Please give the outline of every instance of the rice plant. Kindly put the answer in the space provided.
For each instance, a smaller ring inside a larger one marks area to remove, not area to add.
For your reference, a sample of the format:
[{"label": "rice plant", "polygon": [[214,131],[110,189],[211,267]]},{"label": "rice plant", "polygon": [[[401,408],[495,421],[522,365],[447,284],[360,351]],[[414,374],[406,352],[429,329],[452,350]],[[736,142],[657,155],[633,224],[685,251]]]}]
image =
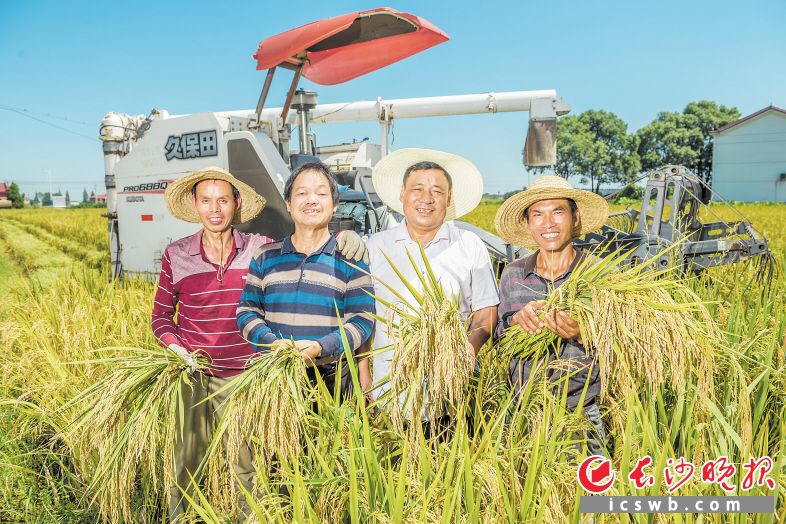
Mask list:
[{"label": "rice plant", "polygon": [[227,465],[236,464],[242,448],[248,447],[257,464],[256,469],[257,478],[265,478],[275,468],[297,461],[309,432],[309,409],[315,398],[315,391],[307,376],[307,366],[295,344],[281,344],[275,349],[265,350],[255,357],[247,370],[229,382],[214,395],[226,394],[225,407],[205,460],[212,501],[219,501],[219,505],[227,510],[236,501],[238,496],[231,478],[231,469]]},{"label": "rice plant", "polygon": [[411,254],[407,253],[419,279],[420,291],[385,257],[400,280],[399,285],[406,287],[414,298],[414,303],[407,301],[391,283],[382,283],[399,298],[399,302],[387,304],[389,311],[387,328],[393,342],[393,357],[391,366],[390,381],[394,398],[404,397],[403,407],[398,401],[389,402],[393,415],[393,422],[399,431],[407,430],[411,436],[417,433],[417,425],[404,423],[425,418],[435,425],[438,417],[445,415],[455,416],[468,397],[470,380],[475,361],[474,351],[467,334],[468,322],[462,321],[458,297],[448,297],[437,279],[422,247],[419,252],[426,270],[422,273],[418,270],[419,266]]},{"label": "rice plant", "polygon": [[[96,347],[156,347],[148,326],[154,286],[143,282],[109,282],[104,274],[36,236],[36,228],[20,228],[0,214],[0,252],[12,281],[1,282],[0,327],[2,376],[0,388],[0,522],[150,522],[163,520],[165,445],[152,443],[168,433],[165,419],[151,429],[149,446],[122,429],[144,421],[127,411],[109,415],[99,410],[94,415],[119,422],[103,436],[122,445],[105,445],[105,456],[78,441],[98,442],[97,432],[75,432],[74,419],[93,405],[73,400],[117,372],[124,357],[144,363],[143,350],[162,356],[161,350],[116,349],[97,356]],[[319,390],[303,399],[308,409],[307,433],[294,457],[267,469],[260,454],[255,493],[238,493],[247,502],[255,522],[580,522],[588,517],[579,513],[576,466],[583,456],[579,446],[588,425],[580,413],[568,413],[547,377],[547,359],[513,403],[507,381],[507,364],[498,358],[499,349],[488,345],[478,353],[479,374],[470,378],[465,399],[455,409],[468,415],[471,425],[456,414],[450,440],[412,443],[385,415],[368,413],[359,394],[340,405]],[[594,522],[767,523],[786,522],[786,282],[782,207],[746,205],[743,210],[770,238],[781,268],[768,283],[757,279],[755,270],[743,264],[712,269],[700,277],[682,280],[668,290],[676,302],[694,305],[677,313],[701,328],[688,336],[707,354],[685,356],[682,382],[675,382],[671,363],[681,358],[664,353],[659,365],[648,356],[631,357],[628,343],[610,350],[616,366],[627,365],[633,375],[612,374],[601,408],[613,446],[612,460],[619,479],[625,479],[640,456],[651,455],[657,482],[645,491],[636,494],[625,481],[617,483],[607,495],[666,494],[666,485],[660,472],[670,458],[683,456],[697,465],[725,454],[737,467],[753,456],[772,456],[775,490],[757,487],[741,494],[775,496],[776,512],[769,515],[593,515]],[[8,214],[70,241],[107,238],[99,210],[92,219],[62,221],[62,213]],[[206,482],[204,490],[191,492],[192,516],[209,523],[229,520],[233,510],[214,498],[214,489]],[[120,450],[128,452],[126,470],[136,478],[132,490],[118,481],[115,515],[97,493],[108,493],[113,485],[104,479],[123,471]],[[718,486],[695,481],[683,486],[678,495],[725,495]],[[164,390],[159,403],[141,394],[129,405],[162,410],[169,392]],[[234,486],[219,439],[214,453],[225,474],[218,486]],[[621,327],[598,325],[595,343],[604,336],[626,336]],[[711,376],[702,376],[700,359],[715,355]],[[566,295],[555,294],[555,304],[570,310]],[[152,459],[149,449],[158,450],[154,475],[147,467]],[[701,320],[704,309],[714,321],[715,328]],[[355,390],[359,391],[354,364],[349,360]],[[655,304],[669,304],[666,298],[655,294]],[[131,502],[123,509],[122,490]],[[573,300],[576,309],[592,305]],[[673,293],[684,287],[690,294]]]},{"label": "rice plant", "polygon": [[[76,411],[72,421],[56,436],[76,452],[79,469],[89,474],[88,491],[104,517],[111,521],[135,521],[138,517],[134,511],[138,506],[154,508],[167,506],[169,492],[177,484],[172,475],[174,468],[174,448],[184,415],[183,386],[190,387],[198,370],[191,367],[175,354],[162,349],[114,348],[101,351],[108,354],[95,362],[112,365],[113,370],[100,380],[64,404],[63,411]],[[205,366],[205,359],[198,359],[201,368]]]},{"label": "rice plant", "polygon": [[[609,386],[618,387],[622,382],[633,387],[646,387],[652,395],[667,382],[682,395],[692,372],[697,376],[701,393],[709,395],[712,390],[716,363],[720,357],[721,333],[705,304],[672,269],[654,271],[646,262],[628,268],[622,266],[626,253],[621,251],[602,259],[588,256],[577,265],[566,282],[548,296],[540,313],[544,319],[557,310],[565,311],[578,323],[586,346],[596,349],[600,361],[602,395],[606,396]],[[529,358],[546,355],[557,350],[557,335],[546,328],[537,334],[530,335],[514,325],[500,343],[504,357]]]}]

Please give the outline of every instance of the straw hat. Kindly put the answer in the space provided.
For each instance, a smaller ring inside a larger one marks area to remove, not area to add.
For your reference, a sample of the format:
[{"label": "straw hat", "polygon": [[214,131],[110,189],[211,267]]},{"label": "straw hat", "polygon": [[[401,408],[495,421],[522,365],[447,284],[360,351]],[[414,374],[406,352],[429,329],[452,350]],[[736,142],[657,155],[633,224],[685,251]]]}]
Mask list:
[{"label": "straw hat", "polygon": [[495,218],[495,225],[498,232],[503,239],[510,244],[530,248],[538,248],[537,244],[531,235],[524,214],[525,210],[538,201],[550,199],[572,199],[576,202],[580,216],[580,225],[573,230],[574,238],[599,229],[604,225],[608,217],[608,204],[604,198],[592,192],[573,188],[567,180],[558,176],[548,175],[537,178],[529,189],[518,193],[506,200],[499,209]]},{"label": "straw hat", "polygon": [[452,179],[452,203],[448,206],[445,220],[451,220],[466,214],[475,208],[481,200],[483,193],[483,181],[480,172],[472,162],[458,155],[440,151],[416,148],[404,148],[387,155],[374,166],[372,174],[372,180],[375,191],[384,204],[395,211],[403,214],[403,205],[400,198],[404,173],[412,165],[421,162],[428,161],[436,163],[445,169]]},{"label": "straw hat", "polygon": [[199,223],[200,218],[194,206],[192,196],[192,188],[198,183],[205,180],[223,180],[229,183],[237,189],[241,197],[241,205],[233,220],[233,224],[238,224],[246,222],[257,216],[265,206],[266,200],[247,184],[237,179],[227,171],[219,167],[211,166],[193,172],[177,180],[168,186],[165,192],[165,197],[169,211],[175,217],[185,221]]}]

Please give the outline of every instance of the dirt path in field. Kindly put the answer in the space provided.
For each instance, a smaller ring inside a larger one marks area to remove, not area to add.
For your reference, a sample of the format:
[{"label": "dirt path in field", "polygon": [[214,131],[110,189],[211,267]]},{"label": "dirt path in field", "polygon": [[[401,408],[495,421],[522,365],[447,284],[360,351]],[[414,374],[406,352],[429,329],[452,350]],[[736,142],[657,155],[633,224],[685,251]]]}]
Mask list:
[{"label": "dirt path in field", "polygon": [[89,267],[99,267],[108,262],[109,257],[107,252],[100,252],[80,244],[73,240],[56,235],[41,226],[24,222],[16,218],[6,217],[1,217],[0,222],[5,221],[21,229],[60,251],[67,256],[85,264]]},{"label": "dirt path in field", "polygon": [[43,286],[51,285],[59,278],[82,263],[66,254],[46,240],[28,232],[12,219],[0,215],[0,255],[3,259],[0,268],[0,288],[9,289],[18,284],[17,276],[25,277]]},{"label": "dirt path in field", "polygon": [[18,269],[11,261],[8,253],[3,242],[0,239],[0,294],[4,294],[8,292],[10,286],[15,278],[19,277]]}]

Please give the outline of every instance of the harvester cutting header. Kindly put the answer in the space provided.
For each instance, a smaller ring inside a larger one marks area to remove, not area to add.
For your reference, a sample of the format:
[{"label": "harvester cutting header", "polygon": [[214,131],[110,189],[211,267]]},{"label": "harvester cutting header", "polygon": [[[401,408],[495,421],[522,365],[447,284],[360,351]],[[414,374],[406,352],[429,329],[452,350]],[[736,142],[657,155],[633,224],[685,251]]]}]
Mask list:
[{"label": "harvester cutting header", "polygon": [[[526,166],[549,166],[556,163],[556,121],[571,108],[553,89],[397,99],[376,99],[319,105],[317,93],[297,88],[302,76],[320,85],[334,85],[364,75],[449,40],[447,34],[424,18],[385,7],[317,21],[263,40],[254,55],[258,69],[267,71],[256,108],[175,116],[154,108],[149,116],[107,113],[99,129],[104,151],[111,258],[115,278],[127,273],[153,276],[158,273],[164,248],[171,241],[195,232],[198,226],[175,219],[167,213],[163,194],[168,184],[197,169],[217,164],[253,188],[268,201],[263,213],[238,229],[279,239],[293,231],[283,197],[284,182],[298,166],[318,159],[328,165],[344,188],[330,229],[351,229],[366,235],[394,226],[399,218],[378,199],[371,178],[371,168],[388,153],[390,128],[395,119],[506,112],[529,112],[523,159]],[[705,227],[697,219],[697,208],[709,200],[695,178],[682,167],[650,173],[644,209],[624,215],[630,226],[618,229],[607,225],[603,233],[584,240],[590,243],[623,242],[636,250],[632,257],[639,260],[653,256],[665,242],[683,241],[682,264],[702,267],[731,262],[768,252],[766,243],[745,220],[737,224],[715,223]],[[381,128],[379,144],[363,141],[319,146],[312,125],[376,120]],[[472,230],[481,237],[495,261],[502,263],[513,259],[518,250],[498,237],[466,223],[456,222],[459,227]],[[279,69],[290,69],[294,75],[281,107],[267,107],[273,78]],[[292,130],[297,129],[297,150],[292,150]]]}]

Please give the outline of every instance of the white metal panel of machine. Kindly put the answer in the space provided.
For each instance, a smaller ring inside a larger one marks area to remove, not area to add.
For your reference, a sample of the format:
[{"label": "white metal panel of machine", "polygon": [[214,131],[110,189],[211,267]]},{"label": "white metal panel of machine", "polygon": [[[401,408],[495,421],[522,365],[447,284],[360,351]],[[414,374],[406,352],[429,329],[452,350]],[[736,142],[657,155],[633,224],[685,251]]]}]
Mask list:
[{"label": "white metal panel of machine", "polygon": [[133,148],[115,167],[115,174],[118,196],[117,208],[120,237],[120,260],[125,273],[148,273],[157,275],[164,249],[172,241],[195,232],[202,226],[175,219],[168,213],[163,193],[168,184],[194,170],[213,165],[226,168],[226,152],[223,146],[223,124],[211,112],[187,116],[154,120],[149,129]]}]

